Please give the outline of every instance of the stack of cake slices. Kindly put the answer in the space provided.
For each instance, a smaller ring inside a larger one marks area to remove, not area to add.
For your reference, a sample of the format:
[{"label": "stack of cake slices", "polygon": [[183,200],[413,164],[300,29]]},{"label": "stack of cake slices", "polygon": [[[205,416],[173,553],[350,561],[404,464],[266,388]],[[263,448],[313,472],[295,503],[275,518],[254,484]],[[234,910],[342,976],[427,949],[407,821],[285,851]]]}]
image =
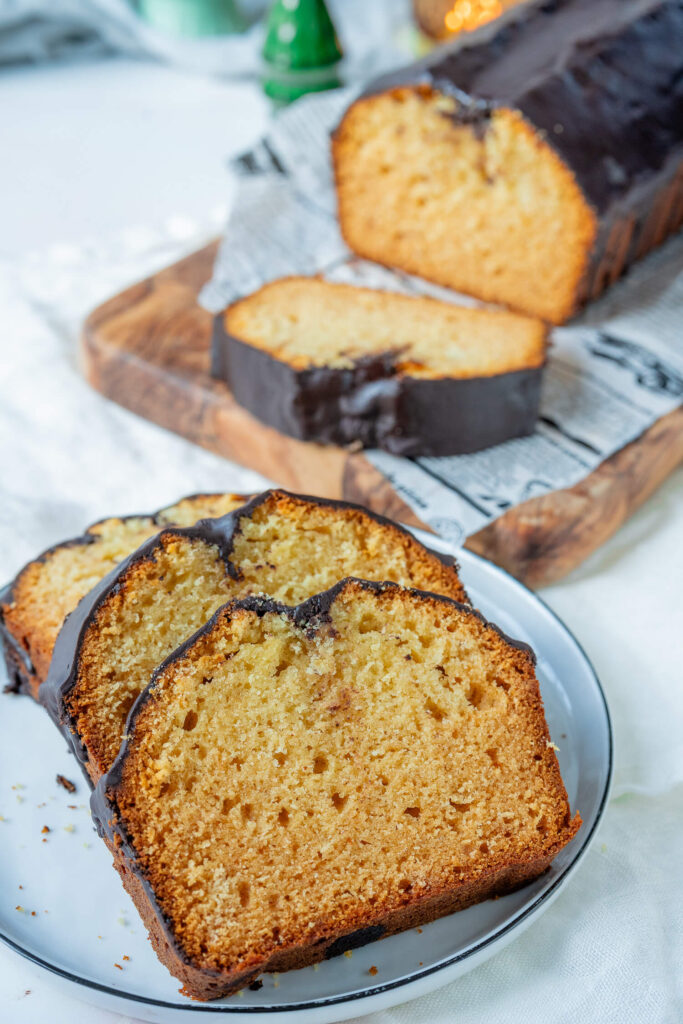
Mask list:
[{"label": "stack of cake slices", "polygon": [[152,516],[106,520],[29,564],[0,598],[6,660],[17,686],[40,697],[95,786],[91,804],[94,819],[162,961],[195,999],[208,1000],[236,992],[265,972],[300,967],[518,887],[541,874],[581,825],[572,815],[546,724],[530,647],[511,640],[469,605],[455,562],[426,548],[403,528],[358,506],[272,490],[249,500],[235,494],[191,497]]}]

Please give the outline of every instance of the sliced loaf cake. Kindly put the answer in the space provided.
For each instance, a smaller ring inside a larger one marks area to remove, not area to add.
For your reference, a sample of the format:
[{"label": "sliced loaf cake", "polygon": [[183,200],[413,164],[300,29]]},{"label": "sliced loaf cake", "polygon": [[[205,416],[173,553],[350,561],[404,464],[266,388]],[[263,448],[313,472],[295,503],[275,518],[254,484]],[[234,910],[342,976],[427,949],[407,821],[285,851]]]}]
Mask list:
[{"label": "sliced loaf cake", "polygon": [[470,452],[534,431],[538,410],[546,331],[540,321],[500,311],[470,309],[437,300],[332,283],[316,278],[293,277],[275,281],[237,302],[216,319],[213,343],[213,374],[226,380],[238,402],[262,421],[291,437],[334,444],[381,448],[400,455],[449,455]]},{"label": "sliced loaf cake", "polygon": [[193,998],[206,1000],[226,995],[252,982],[262,972],[300,967],[512,890],[541,874],[580,826],[578,814],[573,819],[548,731],[530,649],[509,640],[475,611],[444,598],[390,585],[348,580],[292,609],[258,597],[227,604],[159,669],[132,712],[121,753],[92,796],[93,817],[145,922],[158,956]]},{"label": "sliced loaf cake", "polygon": [[46,683],[41,687],[40,698],[61,728],[94,782],[111,766],[120,745],[128,712],[159,664],[230,598],[261,593],[293,605],[352,574],[372,580],[388,580],[466,601],[466,596],[453,561],[426,549],[408,531],[357,506],[269,490],[222,519],[208,520],[184,529],[166,529],[141,547],[86,596],[66,622],[58,638]]},{"label": "sliced loaf cake", "polygon": [[24,567],[12,582],[0,592],[0,638],[12,688],[37,698],[39,686],[46,678],[56,637],[66,617],[86,594],[124,558],[165,526],[192,524],[203,518],[221,516],[244,504],[246,496],[219,493],[190,496],[154,514],[111,518],[95,523],[82,535],[52,547]]}]

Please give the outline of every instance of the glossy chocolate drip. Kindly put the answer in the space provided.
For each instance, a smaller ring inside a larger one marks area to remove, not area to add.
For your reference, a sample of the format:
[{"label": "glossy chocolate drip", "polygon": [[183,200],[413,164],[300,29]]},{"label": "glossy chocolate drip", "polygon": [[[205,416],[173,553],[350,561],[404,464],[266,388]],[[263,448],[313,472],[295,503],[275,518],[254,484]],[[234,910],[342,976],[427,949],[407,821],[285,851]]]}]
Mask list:
[{"label": "glossy chocolate drip", "polygon": [[458,378],[454,377],[420,378],[398,372],[396,352],[387,351],[360,358],[348,370],[318,365],[299,370],[282,360],[229,334],[226,330],[223,313],[215,318],[212,346],[212,374],[228,382],[235,399],[262,422],[293,438],[335,445],[382,449],[399,456],[441,456],[469,453],[533,432],[537,420],[543,366],[539,366],[486,377]]}]

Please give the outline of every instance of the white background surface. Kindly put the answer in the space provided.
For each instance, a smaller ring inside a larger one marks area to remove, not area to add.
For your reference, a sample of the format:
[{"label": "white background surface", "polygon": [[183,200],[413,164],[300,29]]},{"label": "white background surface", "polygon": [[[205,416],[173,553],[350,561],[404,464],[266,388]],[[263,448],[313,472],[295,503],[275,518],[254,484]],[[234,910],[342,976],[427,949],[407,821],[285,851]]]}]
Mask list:
[{"label": "white background surface", "polygon": [[[374,1017],[372,1023],[433,1021],[566,1023],[586,1020],[674,1024],[683,1017],[683,950],[680,864],[683,860],[683,689],[681,685],[683,588],[683,474],[680,470],[621,532],[572,577],[542,594],[581,640],[602,679],[613,712],[617,747],[615,795],[599,839],[574,881],[540,923],[498,957],[435,996]],[[224,168],[227,156],[252,142],[265,127],[268,108],[255,87],[208,81],[156,66],[112,59],[99,63],[2,72],[0,76],[0,259],[25,266],[26,253],[108,237],[128,226],[209,221],[211,212],[226,206],[231,191]],[[237,490],[254,484],[253,477],[106,404],[77,380],[73,366],[73,335],[64,333],[59,364],[47,368],[41,354],[48,341],[29,316],[8,317],[0,307],[0,470],[4,495],[0,510],[0,567],[3,583],[40,547],[74,533],[87,522],[107,513],[150,509],[203,486]],[[69,999],[0,946],[0,1023],[10,1024],[112,1024],[123,1019]],[[149,454],[150,437],[164,452],[163,471]],[[102,435],[92,453],[78,437]],[[0,779],[0,802],[5,800],[12,780]],[[0,301],[12,310],[12,293],[0,291]],[[39,279],[43,264],[38,256],[32,265]]]}]

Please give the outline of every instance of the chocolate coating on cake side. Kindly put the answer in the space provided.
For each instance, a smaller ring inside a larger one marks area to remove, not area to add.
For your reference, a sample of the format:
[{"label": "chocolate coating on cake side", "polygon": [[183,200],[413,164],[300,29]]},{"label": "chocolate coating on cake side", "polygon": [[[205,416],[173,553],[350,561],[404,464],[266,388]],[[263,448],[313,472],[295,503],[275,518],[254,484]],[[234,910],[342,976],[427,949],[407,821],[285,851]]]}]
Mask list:
[{"label": "chocolate coating on cake side", "polygon": [[396,371],[398,353],[389,351],[357,359],[350,368],[314,366],[298,370],[257,347],[242,341],[226,331],[223,313],[215,318],[212,345],[212,375],[227,382],[238,402],[262,422],[295,439],[344,446],[359,445],[365,448],[379,448],[399,456],[439,456],[469,453],[533,432],[538,414],[543,366],[486,377],[461,378],[416,378]]}]

